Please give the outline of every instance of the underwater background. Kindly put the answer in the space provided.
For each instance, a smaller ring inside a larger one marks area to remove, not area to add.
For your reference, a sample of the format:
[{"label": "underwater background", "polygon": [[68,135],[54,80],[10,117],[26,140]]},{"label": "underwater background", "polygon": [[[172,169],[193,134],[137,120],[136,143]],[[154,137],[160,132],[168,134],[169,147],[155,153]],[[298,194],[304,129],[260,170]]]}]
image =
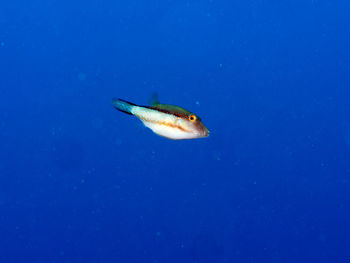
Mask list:
[{"label": "underwater background", "polygon": [[[0,0],[0,262],[129,262],[133,263],[212,262],[350,262],[350,30],[350,2],[343,0],[209,0],[197,1],[167,0],[133,1],[91,0],[86,1],[32,0]],[[204,139],[173,141],[155,135],[136,118],[116,111],[111,104],[111,98],[118,97],[144,106],[155,91],[162,103],[179,105],[198,114],[211,132],[209,137]]]}]

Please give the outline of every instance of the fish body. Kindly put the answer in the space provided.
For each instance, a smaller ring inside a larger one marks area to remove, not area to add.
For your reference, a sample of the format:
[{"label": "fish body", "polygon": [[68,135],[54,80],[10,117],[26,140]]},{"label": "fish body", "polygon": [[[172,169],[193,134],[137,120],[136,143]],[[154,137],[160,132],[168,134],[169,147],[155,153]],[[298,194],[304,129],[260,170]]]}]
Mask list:
[{"label": "fish body", "polygon": [[180,107],[173,105],[161,104],[157,101],[155,101],[149,106],[140,106],[121,99],[113,99],[112,102],[113,106],[120,111],[138,117],[146,127],[150,128],[154,133],[167,138],[176,140],[200,138],[209,136],[209,131],[203,124],[198,116]]}]

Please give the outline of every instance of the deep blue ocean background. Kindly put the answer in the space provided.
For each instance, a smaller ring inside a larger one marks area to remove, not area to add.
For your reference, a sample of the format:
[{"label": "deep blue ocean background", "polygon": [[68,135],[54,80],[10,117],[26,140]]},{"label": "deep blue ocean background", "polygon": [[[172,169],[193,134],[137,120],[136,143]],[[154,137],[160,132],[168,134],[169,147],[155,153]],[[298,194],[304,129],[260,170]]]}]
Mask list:
[{"label": "deep blue ocean background", "polygon": [[[350,1],[342,0],[214,0],[192,1],[175,0],[125,1],[100,0],[76,1],[42,0],[0,0],[0,262],[124,262],[129,263],[284,262],[350,262]],[[198,114],[212,133],[207,139],[173,141],[155,135],[136,118],[116,111],[111,104],[111,98],[118,97],[144,106],[155,91],[163,103],[179,105]]]}]

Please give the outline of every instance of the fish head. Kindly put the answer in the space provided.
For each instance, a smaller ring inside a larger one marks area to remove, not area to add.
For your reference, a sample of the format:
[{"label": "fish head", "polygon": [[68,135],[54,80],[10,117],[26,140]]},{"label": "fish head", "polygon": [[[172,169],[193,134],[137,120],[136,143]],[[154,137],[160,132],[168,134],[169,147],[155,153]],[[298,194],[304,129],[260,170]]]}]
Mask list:
[{"label": "fish head", "polygon": [[200,117],[192,113],[182,117],[182,125],[185,130],[193,136],[192,138],[199,138],[208,137],[209,135],[209,131],[202,122]]}]

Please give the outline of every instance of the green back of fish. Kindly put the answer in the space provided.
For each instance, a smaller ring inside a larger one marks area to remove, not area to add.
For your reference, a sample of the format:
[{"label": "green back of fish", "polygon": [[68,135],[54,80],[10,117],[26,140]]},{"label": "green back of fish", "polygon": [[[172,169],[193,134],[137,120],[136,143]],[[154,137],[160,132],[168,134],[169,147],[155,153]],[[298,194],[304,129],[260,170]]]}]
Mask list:
[{"label": "green back of fish", "polygon": [[167,113],[172,114],[178,116],[185,117],[189,117],[187,116],[191,115],[191,112],[185,109],[178,106],[165,104],[161,104],[158,97],[157,93],[154,93],[151,98],[150,97],[149,103],[151,106],[151,108]]},{"label": "green back of fish", "polygon": [[191,112],[187,110],[180,107],[174,105],[162,104],[154,104],[156,105],[152,105],[152,108],[178,116],[181,116],[186,117],[192,114],[191,113]]}]

